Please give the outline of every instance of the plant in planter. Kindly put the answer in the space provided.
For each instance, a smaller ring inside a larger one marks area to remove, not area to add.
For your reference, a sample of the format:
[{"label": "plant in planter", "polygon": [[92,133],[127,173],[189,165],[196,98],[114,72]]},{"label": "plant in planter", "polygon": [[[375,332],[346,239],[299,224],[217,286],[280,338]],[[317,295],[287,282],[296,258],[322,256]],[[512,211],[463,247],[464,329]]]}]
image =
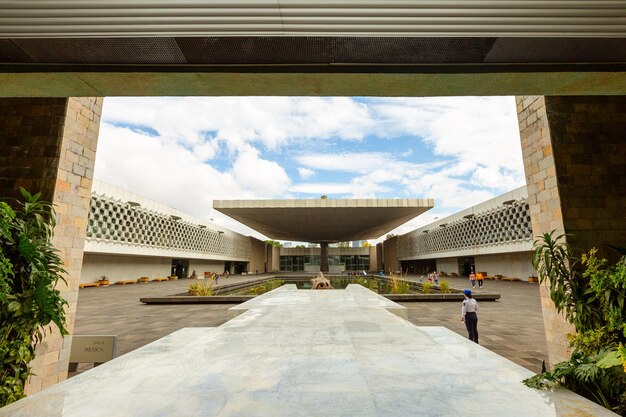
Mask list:
[{"label": "plant in planter", "polygon": [[55,325],[62,335],[66,335],[64,306],[68,305],[55,287],[59,280],[64,281],[62,263],[57,251],[51,244],[55,222],[53,207],[47,202],[39,201],[40,193],[33,195],[22,189],[21,193],[24,201],[17,202],[15,210],[5,203],[0,202],[0,407],[24,397],[24,385],[32,372],[29,364],[34,357],[37,344],[42,341],[47,329]]},{"label": "plant in planter", "polygon": [[541,240],[536,241],[533,262],[541,283],[547,283],[550,296],[556,308],[575,328],[577,334],[568,336],[573,352],[570,359],[555,365],[552,370],[528,379],[523,382],[532,388],[548,388],[560,384],[622,415],[626,415],[626,260],[623,256],[615,265],[607,265],[607,261],[596,257],[596,250],[592,249],[577,259],[568,245],[562,242],[564,235],[554,237],[552,233],[544,234]]},{"label": "plant in planter", "polygon": [[100,285],[101,286],[108,286],[110,283],[108,279],[105,275],[103,275],[99,278],[98,282]]}]

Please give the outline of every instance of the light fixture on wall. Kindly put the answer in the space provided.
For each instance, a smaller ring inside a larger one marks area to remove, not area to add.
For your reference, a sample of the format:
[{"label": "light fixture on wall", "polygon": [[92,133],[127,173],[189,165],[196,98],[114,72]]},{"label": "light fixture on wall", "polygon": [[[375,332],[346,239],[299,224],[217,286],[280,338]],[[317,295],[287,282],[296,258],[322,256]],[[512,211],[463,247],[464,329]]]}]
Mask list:
[{"label": "light fixture on wall", "polygon": [[220,235],[224,234],[224,231],[218,231],[218,235]]},{"label": "light fixture on wall", "polygon": [[443,228],[447,227],[448,224],[446,223],[442,223],[444,224],[440,224],[439,227],[445,227]]},{"label": "light fixture on wall", "polygon": [[170,218],[174,221],[178,221],[182,219],[181,217],[174,215],[170,215]]},{"label": "light fixture on wall", "polygon": [[504,205],[511,205],[517,201],[514,199],[510,199],[512,200],[507,200],[502,203]]},{"label": "light fixture on wall", "polygon": [[469,214],[464,216],[462,217],[466,219],[470,219],[476,216],[475,215],[475,214]]},{"label": "light fixture on wall", "polygon": [[132,201],[127,201],[126,204],[131,207],[139,207],[141,206],[140,203]]}]

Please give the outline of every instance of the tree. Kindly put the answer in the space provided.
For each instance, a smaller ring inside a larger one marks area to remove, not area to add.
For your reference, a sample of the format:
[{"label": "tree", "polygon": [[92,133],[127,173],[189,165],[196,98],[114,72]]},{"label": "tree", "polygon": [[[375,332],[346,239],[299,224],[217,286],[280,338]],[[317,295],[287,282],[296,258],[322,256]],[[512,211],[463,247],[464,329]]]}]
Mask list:
[{"label": "tree", "polygon": [[279,247],[279,248],[283,247],[283,244],[277,241],[271,240],[266,240],[265,243],[275,247]]},{"label": "tree", "polygon": [[35,356],[35,349],[38,343],[42,341],[47,329],[51,329],[53,324],[57,327],[62,335],[68,334],[65,325],[65,307],[67,303],[61,296],[56,286],[59,280],[64,281],[62,262],[51,242],[55,221],[54,211],[50,203],[39,201],[40,193],[32,195],[21,188],[21,193],[24,201],[17,202],[15,211],[5,203],[0,202],[0,407],[24,397],[24,386],[32,372],[29,364]]},{"label": "tree", "polygon": [[384,240],[386,240],[396,237],[396,235],[392,233],[390,233],[386,235],[386,239]]},{"label": "tree", "polygon": [[350,242],[348,241],[344,241],[346,242],[338,242],[336,245],[336,247],[342,248],[346,248],[350,247]]},{"label": "tree", "polygon": [[362,247],[366,247],[367,248],[373,245],[370,242],[366,241],[364,243],[363,241]]}]

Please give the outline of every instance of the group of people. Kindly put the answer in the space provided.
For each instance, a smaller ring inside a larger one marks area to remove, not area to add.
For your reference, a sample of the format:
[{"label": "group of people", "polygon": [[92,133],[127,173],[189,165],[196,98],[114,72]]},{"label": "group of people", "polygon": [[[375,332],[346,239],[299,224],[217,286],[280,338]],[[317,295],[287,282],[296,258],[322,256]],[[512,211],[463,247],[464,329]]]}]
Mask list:
[{"label": "group of people", "polygon": [[[436,270],[432,272],[427,274],[426,278],[430,283],[434,283],[436,285],[440,284],[439,283],[439,275],[437,271]],[[422,283],[424,279],[424,276],[420,276],[418,280],[419,283]]]},{"label": "group of people", "polygon": [[210,279],[215,283],[217,284],[220,277],[224,278],[228,278],[229,274],[229,271],[225,271],[220,275],[219,273],[215,272],[204,272],[204,278],[206,279]]},{"label": "group of people", "polygon": [[469,276],[470,283],[473,289],[474,288],[476,287],[476,283],[478,282],[478,287],[479,289],[483,287],[484,277],[483,273],[479,272],[478,273],[474,273],[474,271],[472,271]]}]

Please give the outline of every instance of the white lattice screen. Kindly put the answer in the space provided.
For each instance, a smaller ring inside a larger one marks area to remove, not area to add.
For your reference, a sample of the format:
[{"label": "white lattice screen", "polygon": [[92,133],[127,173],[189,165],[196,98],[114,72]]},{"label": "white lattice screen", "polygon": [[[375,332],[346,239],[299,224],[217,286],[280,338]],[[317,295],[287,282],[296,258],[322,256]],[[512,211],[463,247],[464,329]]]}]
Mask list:
[{"label": "white lattice screen", "polygon": [[523,241],[530,241],[532,237],[532,229],[528,203],[524,201],[516,201],[511,204],[500,206],[482,213],[477,214],[470,218],[463,218],[448,224],[444,227],[438,227],[419,234],[412,233],[401,236],[398,240],[398,258],[404,258],[431,253],[449,252],[456,250],[494,246]]},{"label": "white lattice screen", "polygon": [[152,211],[101,195],[92,194],[87,229],[87,239],[91,241],[107,242],[164,249],[169,249],[227,256],[235,258],[250,258],[250,239],[244,236],[231,235],[164,214]]}]

